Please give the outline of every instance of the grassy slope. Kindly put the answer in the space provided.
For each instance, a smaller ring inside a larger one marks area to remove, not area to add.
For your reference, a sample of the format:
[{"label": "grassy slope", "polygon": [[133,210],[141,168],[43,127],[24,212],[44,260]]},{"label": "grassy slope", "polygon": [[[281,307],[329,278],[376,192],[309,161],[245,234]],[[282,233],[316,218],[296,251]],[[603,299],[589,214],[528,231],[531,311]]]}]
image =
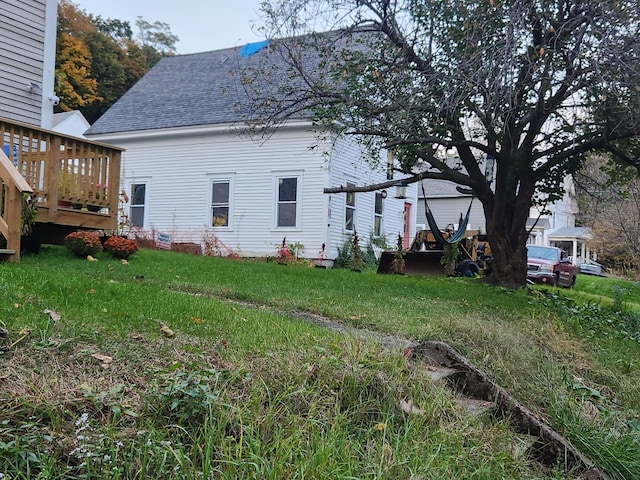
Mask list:
[{"label": "grassy slope", "polygon": [[[512,451],[509,427],[501,422],[467,417],[455,404],[449,392],[431,384],[418,369],[404,361],[400,352],[383,352],[375,341],[364,342],[291,317],[293,311],[318,313],[345,324],[417,340],[436,339],[452,345],[577,444],[614,477],[629,478],[629,472],[640,472],[640,449],[637,431],[640,394],[639,343],[613,335],[587,334],[578,320],[569,317],[542,289],[532,293],[503,291],[466,279],[403,277],[195,257],[168,252],[140,251],[127,266],[103,256],[98,263],[72,259],[62,248],[48,247],[37,257],[27,257],[18,265],[0,265],[0,322],[10,333],[4,344],[17,343],[1,357],[0,460],[11,478],[29,478],[36,471],[44,478],[134,478],[138,477],[189,478],[213,475],[226,478],[412,478],[540,478],[542,473]],[[613,302],[615,294],[608,279],[581,276],[571,296],[578,302]],[[402,398],[409,398],[427,413],[421,416],[406,416],[396,407]],[[624,300],[631,309],[640,304],[638,287],[625,282]],[[166,339],[159,330],[160,321],[177,334]],[[107,369],[92,354],[112,356]],[[42,312],[47,308],[62,314],[57,322]]]}]

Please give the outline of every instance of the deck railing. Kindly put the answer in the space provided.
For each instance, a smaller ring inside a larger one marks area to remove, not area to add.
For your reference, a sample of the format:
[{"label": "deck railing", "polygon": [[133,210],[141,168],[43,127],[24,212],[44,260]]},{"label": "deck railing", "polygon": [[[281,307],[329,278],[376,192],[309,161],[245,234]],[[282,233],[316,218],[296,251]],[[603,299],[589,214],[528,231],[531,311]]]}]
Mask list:
[{"label": "deck railing", "polygon": [[3,249],[2,255],[7,255],[10,260],[18,260],[20,256],[21,219],[22,199],[22,194],[31,194],[33,191],[24,178],[20,175],[11,162],[6,156],[3,151],[0,151],[0,233],[4,236],[7,241],[6,249]]},{"label": "deck railing", "polygon": [[[33,192],[32,197],[38,211],[35,222],[100,229],[116,229],[118,212],[121,148],[57,133],[30,125],[0,118],[0,140],[9,163],[24,179]],[[10,174],[5,166],[0,172],[2,182],[8,186]],[[1,231],[8,241],[7,234]],[[11,216],[16,213],[7,211]]]}]

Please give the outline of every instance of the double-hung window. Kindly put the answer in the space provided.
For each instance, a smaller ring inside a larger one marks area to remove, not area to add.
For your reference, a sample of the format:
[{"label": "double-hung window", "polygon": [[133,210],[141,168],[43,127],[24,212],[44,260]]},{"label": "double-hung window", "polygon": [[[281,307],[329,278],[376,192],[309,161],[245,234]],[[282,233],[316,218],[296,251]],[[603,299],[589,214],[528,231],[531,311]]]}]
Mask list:
[{"label": "double-hung window", "polygon": [[373,234],[376,236],[382,236],[382,231],[383,209],[383,195],[379,192],[375,192],[374,211],[374,225]]},{"label": "double-hung window", "polygon": [[[346,195],[345,221],[344,227],[345,231],[353,232],[355,227],[354,228],[355,220],[355,211],[356,207],[355,200],[355,192],[347,192]],[[355,187],[354,183],[347,182],[347,187]]]},{"label": "double-hung window", "polygon": [[297,227],[298,219],[298,177],[279,177],[277,180],[277,202],[276,227],[280,228],[285,227]]},{"label": "double-hung window", "polygon": [[229,227],[230,202],[230,180],[212,180],[211,215],[211,226],[216,227]]},{"label": "double-hung window", "polygon": [[134,227],[144,227],[145,208],[146,200],[146,184],[142,183],[131,184],[130,223]]}]

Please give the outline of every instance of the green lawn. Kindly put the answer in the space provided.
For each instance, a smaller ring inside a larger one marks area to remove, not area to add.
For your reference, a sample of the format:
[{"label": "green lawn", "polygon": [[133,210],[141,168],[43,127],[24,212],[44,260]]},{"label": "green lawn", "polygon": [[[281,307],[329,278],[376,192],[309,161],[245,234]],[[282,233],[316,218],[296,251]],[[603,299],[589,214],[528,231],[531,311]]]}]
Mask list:
[{"label": "green lawn", "polygon": [[[384,349],[375,332],[414,341],[432,340],[446,341],[556,429],[613,478],[640,478],[640,316],[640,288],[634,283],[581,275],[573,291],[540,287],[515,292],[488,286],[474,279],[408,277],[192,256],[171,252],[141,250],[125,264],[101,254],[97,262],[75,259],[63,248],[46,246],[38,257],[24,257],[19,264],[0,264],[0,327],[6,329],[0,361],[0,470],[0,478],[272,478],[360,478],[419,479],[574,478],[560,467],[546,471],[513,449],[514,433],[507,421],[467,415],[447,388],[431,383],[423,369],[403,358],[402,349]],[[407,398],[425,413],[407,416],[398,406]],[[313,313],[337,324],[334,330],[307,320]],[[343,332],[348,326],[374,333],[366,337]]]}]

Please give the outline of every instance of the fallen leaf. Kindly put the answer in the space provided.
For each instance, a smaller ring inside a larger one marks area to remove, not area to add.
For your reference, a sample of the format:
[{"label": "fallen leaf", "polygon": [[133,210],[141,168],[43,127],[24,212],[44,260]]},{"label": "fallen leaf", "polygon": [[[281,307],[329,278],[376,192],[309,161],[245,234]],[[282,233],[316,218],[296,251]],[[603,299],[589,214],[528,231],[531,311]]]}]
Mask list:
[{"label": "fallen leaf", "polygon": [[373,426],[373,429],[380,431],[382,431],[386,428],[386,424],[384,423],[378,423]]},{"label": "fallen leaf", "polygon": [[123,265],[127,265],[130,263],[125,259],[121,259],[121,264]]},{"label": "fallen leaf", "polygon": [[191,316],[190,318],[193,323],[199,324],[203,324],[205,322],[200,318]]},{"label": "fallen leaf", "polygon": [[61,318],[61,316],[59,312],[53,310],[47,309],[46,308],[43,312],[44,314],[48,314],[53,321],[59,321]]},{"label": "fallen leaf", "polygon": [[21,329],[18,334],[22,336],[25,335],[29,335],[31,332],[31,328],[27,326]]},{"label": "fallen leaf", "polygon": [[106,364],[108,364],[112,362],[113,360],[113,358],[109,356],[100,354],[99,353],[95,353],[90,356]]},{"label": "fallen leaf", "polygon": [[414,405],[411,401],[402,400],[400,403],[400,407],[405,413],[410,414],[423,415],[425,412]]},{"label": "fallen leaf", "polygon": [[20,308],[22,305],[23,304],[15,303],[14,304],[14,308]]},{"label": "fallen leaf", "polygon": [[315,376],[319,368],[317,364],[312,364],[307,366],[307,373],[312,376]]},{"label": "fallen leaf", "polygon": [[174,336],[175,336],[175,332],[169,328],[165,323],[160,322],[160,331],[165,337],[170,338]]},{"label": "fallen leaf", "polygon": [[10,377],[10,373],[9,372],[5,372],[0,374],[0,380],[2,380],[6,379]]},{"label": "fallen leaf", "polygon": [[97,261],[99,260],[90,255],[88,255],[87,258],[88,261]]}]

